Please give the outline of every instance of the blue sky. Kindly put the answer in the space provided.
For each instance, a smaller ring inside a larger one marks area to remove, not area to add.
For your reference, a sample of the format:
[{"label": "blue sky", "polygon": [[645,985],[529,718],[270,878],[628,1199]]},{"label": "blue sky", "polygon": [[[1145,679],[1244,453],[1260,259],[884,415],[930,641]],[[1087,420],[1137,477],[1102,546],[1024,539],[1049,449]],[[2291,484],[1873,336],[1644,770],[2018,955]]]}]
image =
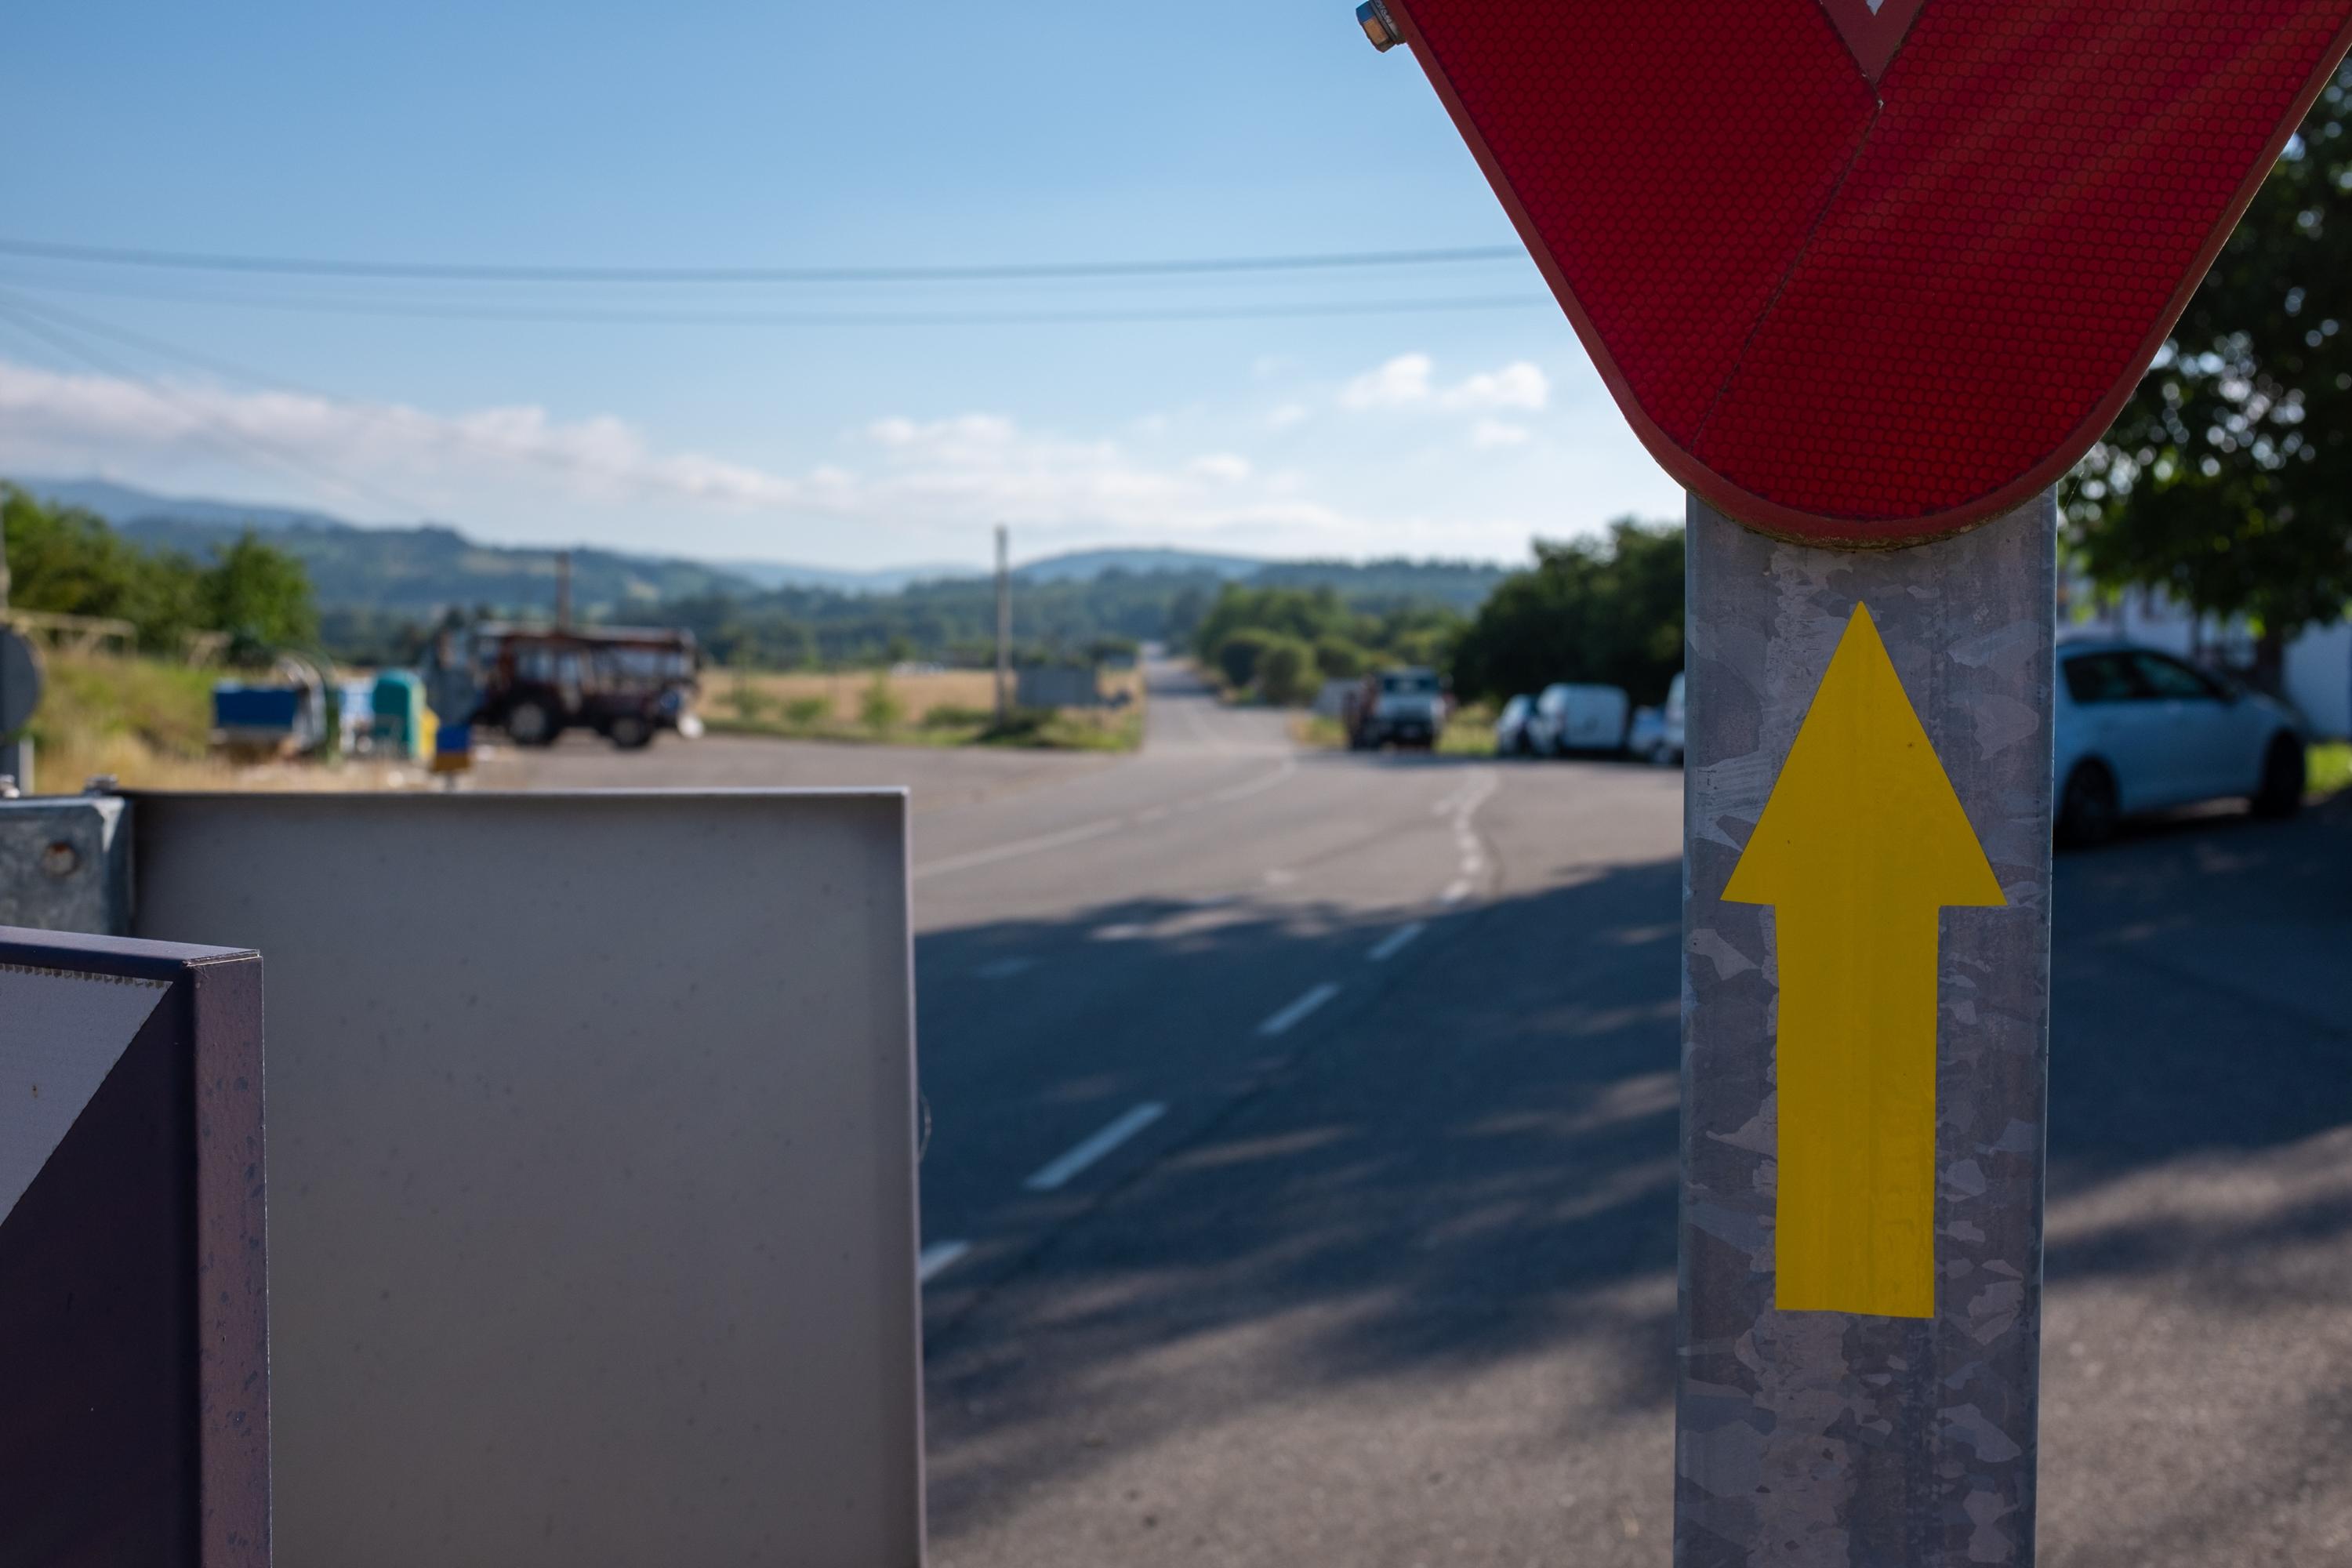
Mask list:
[{"label": "blue sky", "polygon": [[[1172,544],[1265,554],[1522,556],[1530,534],[1572,535],[1626,512],[1674,516],[1680,496],[1638,447],[1525,258],[1407,268],[1192,279],[781,286],[505,284],[229,275],[0,256],[0,471],[316,505],[363,521],[447,520],[483,538],[855,565],[982,560],[993,521],[1010,522],[1023,557],[1096,544]],[[1509,245],[1510,228],[1412,58],[1372,52],[1342,0],[1201,0],[1168,7],[1045,0],[987,6],[877,0],[845,5],[268,4],[208,8],[88,0],[12,17],[0,238],[184,252],[533,266],[914,266],[1320,253]],[[1487,307],[1308,315],[1230,313],[1468,300]],[[978,315],[1139,316],[1183,318],[939,323]]]}]

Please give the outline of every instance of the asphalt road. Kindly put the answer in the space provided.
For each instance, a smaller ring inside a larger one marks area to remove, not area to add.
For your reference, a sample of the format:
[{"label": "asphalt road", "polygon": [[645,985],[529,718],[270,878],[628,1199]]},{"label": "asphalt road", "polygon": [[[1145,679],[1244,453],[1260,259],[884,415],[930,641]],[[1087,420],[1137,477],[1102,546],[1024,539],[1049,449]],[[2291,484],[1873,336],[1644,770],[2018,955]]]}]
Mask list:
[{"label": "asphalt road", "polygon": [[[914,790],[921,1073],[933,1131],[923,1171],[932,1561],[957,1568],[1118,1564],[1661,1564],[1670,1551],[1680,774],[1627,764],[1518,764],[1297,752],[1271,716],[1218,710],[1178,670],[1157,668],[1146,752],[1134,759],[876,751],[713,740],[625,758],[584,742],[502,763],[487,783],[908,784]],[[2145,832],[2059,867],[2043,1458],[2043,1562],[2083,1568],[2352,1563],[2352,812],[2336,807],[2281,826],[2222,813]]]}]

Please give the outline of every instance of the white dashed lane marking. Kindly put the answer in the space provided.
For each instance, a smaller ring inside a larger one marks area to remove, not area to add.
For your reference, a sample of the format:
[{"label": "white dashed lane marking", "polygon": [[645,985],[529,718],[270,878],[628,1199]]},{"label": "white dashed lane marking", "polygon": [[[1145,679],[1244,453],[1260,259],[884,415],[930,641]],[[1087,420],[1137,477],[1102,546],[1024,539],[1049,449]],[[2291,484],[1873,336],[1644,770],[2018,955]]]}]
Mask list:
[{"label": "white dashed lane marking", "polygon": [[1339,994],[1339,984],[1325,983],[1312,988],[1297,999],[1260,1024],[1257,1032],[1261,1037],[1271,1037],[1284,1034],[1327,1004]]},{"label": "white dashed lane marking", "polygon": [[1164,1115],[1167,1106],[1159,1102],[1147,1102],[1138,1105],[1029,1177],[1024,1185],[1032,1192],[1055,1192]]}]

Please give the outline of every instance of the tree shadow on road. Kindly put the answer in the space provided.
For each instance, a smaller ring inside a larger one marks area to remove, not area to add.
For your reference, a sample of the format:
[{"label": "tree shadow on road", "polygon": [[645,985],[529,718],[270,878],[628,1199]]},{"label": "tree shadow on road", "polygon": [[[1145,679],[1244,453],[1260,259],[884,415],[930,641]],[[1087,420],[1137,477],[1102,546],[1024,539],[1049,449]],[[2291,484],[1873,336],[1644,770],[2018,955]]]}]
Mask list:
[{"label": "tree shadow on road", "polygon": [[[1150,1164],[1084,1196],[958,1194],[973,1231],[1045,1234],[1033,1247],[935,1293],[929,1344],[936,1517],[946,1530],[982,1527],[1049,1486],[1079,1485],[1176,1440],[1231,1441],[1247,1464],[1328,1433],[1332,1408],[1444,1450],[1546,1447],[1577,1471],[1647,1477],[1642,1513],[1664,1511],[1673,1361],[1677,1099],[1679,866],[1623,866],[1446,920],[1396,965],[1367,970],[1364,951],[1391,927],[1327,910],[1244,910],[1218,920],[1176,901],[1125,901],[1058,922],[998,922],[923,938],[924,972],[954,976],[1122,931],[1123,961],[1151,964],[1170,1016],[1124,1023],[1098,1012],[1070,1026],[1140,1031],[1134,1052],[1106,1043],[1082,1092],[1110,1109],[1152,1095],[1157,1054],[1196,1052],[1226,1088],[1214,1105],[1179,1107]],[[2352,1038],[2221,974],[2242,927],[2269,921],[2252,941],[2304,942],[2302,963],[2352,952],[2345,819],[2337,812],[2297,823],[2164,831],[2060,865],[2053,1099],[2053,1285],[2123,1288],[2188,1268],[2200,1279],[2253,1279],[2266,1250],[2339,1246],[2352,1231],[2352,1193],[2323,1182],[2241,1222],[2183,1226],[2150,1215],[2134,1183],[2163,1187],[2171,1166],[2274,1156],[2352,1125]],[[1186,1005],[1254,971],[1348,973],[1349,996],[1278,1042],[1190,1038]],[[1486,1412],[1475,1440],[1422,1422],[1474,1386]],[[999,1108],[1010,1125],[1070,1086],[1041,1082],[1036,1105]],[[960,1179],[953,1157],[925,1170],[926,1187]],[[961,1113],[953,1095],[932,1091],[943,1127]],[[926,1065],[927,1085],[957,1077],[945,1062]]]},{"label": "tree shadow on road", "polygon": [[[1279,1041],[1190,1042],[1138,1018],[1150,1041],[1132,1054],[1105,1046],[1088,1087],[1106,1111],[1154,1093],[1152,1073],[1110,1065],[1181,1048],[1228,1087],[1223,1103],[1199,1109],[1157,1161],[964,1301],[940,1291],[930,1321],[935,1452],[959,1445],[949,1508],[982,1506],[1192,1422],[1209,1424],[1307,1386],[1446,1379],[1583,1346],[1572,1406],[1654,1409],[1670,1390],[1677,1108],[1679,866],[1669,861],[1604,871],[1577,884],[1446,918],[1390,964],[1369,964],[1366,952],[1396,925],[1297,908],[1188,926],[1188,907],[1141,900],[1091,910],[1065,927],[988,926],[924,938],[919,962],[947,975],[1082,942],[1101,931],[1171,932],[1147,955],[1175,1013],[1247,972],[1346,976],[1347,994]],[[971,1206],[980,1228],[1018,1228],[1036,1200],[1013,1194]],[[959,1113],[950,1093],[928,1092],[943,1130]],[[927,1084],[955,1077],[927,1041]],[[1148,1390],[1171,1376],[1188,1391],[1176,1400]],[[927,1191],[953,1173],[926,1166]]]}]

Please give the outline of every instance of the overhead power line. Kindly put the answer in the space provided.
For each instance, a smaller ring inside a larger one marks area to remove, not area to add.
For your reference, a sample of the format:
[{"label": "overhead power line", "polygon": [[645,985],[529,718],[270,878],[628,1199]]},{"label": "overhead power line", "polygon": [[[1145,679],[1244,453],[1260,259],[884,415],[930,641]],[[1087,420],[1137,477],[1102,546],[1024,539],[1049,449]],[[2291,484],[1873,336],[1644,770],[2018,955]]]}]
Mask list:
[{"label": "overhead power line", "polygon": [[38,259],[163,270],[327,278],[535,284],[887,284],[1170,277],[1425,267],[1524,259],[1525,252],[1516,246],[1120,260],[1080,260],[929,266],[729,266],[657,267],[514,265],[468,262],[417,262],[201,252],[94,246],[0,237],[0,254]]},{"label": "overhead power line", "polygon": [[[494,458],[523,460],[546,468],[648,490],[651,487],[607,465],[587,460],[572,452],[486,437],[461,422],[440,421],[404,407],[369,403],[208,354],[148,334],[133,331],[53,304],[37,302],[0,289],[0,322],[14,321],[18,331],[29,332],[28,324],[47,321],[54,331],[72,331],[184,363],[262,392],[297,395],[328,403],[384,430],[454,441]],[[403,510],[421,518],[425,510],[403,504]],[[54,348],[62,346],[54,339],[34,338]],[[315,475],[349,489],[344,480]]]},{"label": "overhead power line", "polygon": [[[192,436],[235,460],[258,459],[299,478],[325,484],[362,504],[387,505],[396,513],[425,516],[424,510],[377,486],[320,468],[299,455],[236,427],[162,382],[139,382],[162,401],[180,411],[190,421]],[[134,379],[127,368],[89,345],[47,310],[0,294],[0,317],[23,333],[105,375],[126,381]]]},{"label": "overhead power line", "polygon": [[212,293],[1,275],[9,287],[39,293],[63,292],[160,301],[320,314],[452,321],[666,326],[864,328],[1115,324],[1424,314],[1544,308],[1552,302],[1538,292],[1252,303],[1058,309],[905,310],[682,310],[629,307],[498,305],[290,294]]}]

